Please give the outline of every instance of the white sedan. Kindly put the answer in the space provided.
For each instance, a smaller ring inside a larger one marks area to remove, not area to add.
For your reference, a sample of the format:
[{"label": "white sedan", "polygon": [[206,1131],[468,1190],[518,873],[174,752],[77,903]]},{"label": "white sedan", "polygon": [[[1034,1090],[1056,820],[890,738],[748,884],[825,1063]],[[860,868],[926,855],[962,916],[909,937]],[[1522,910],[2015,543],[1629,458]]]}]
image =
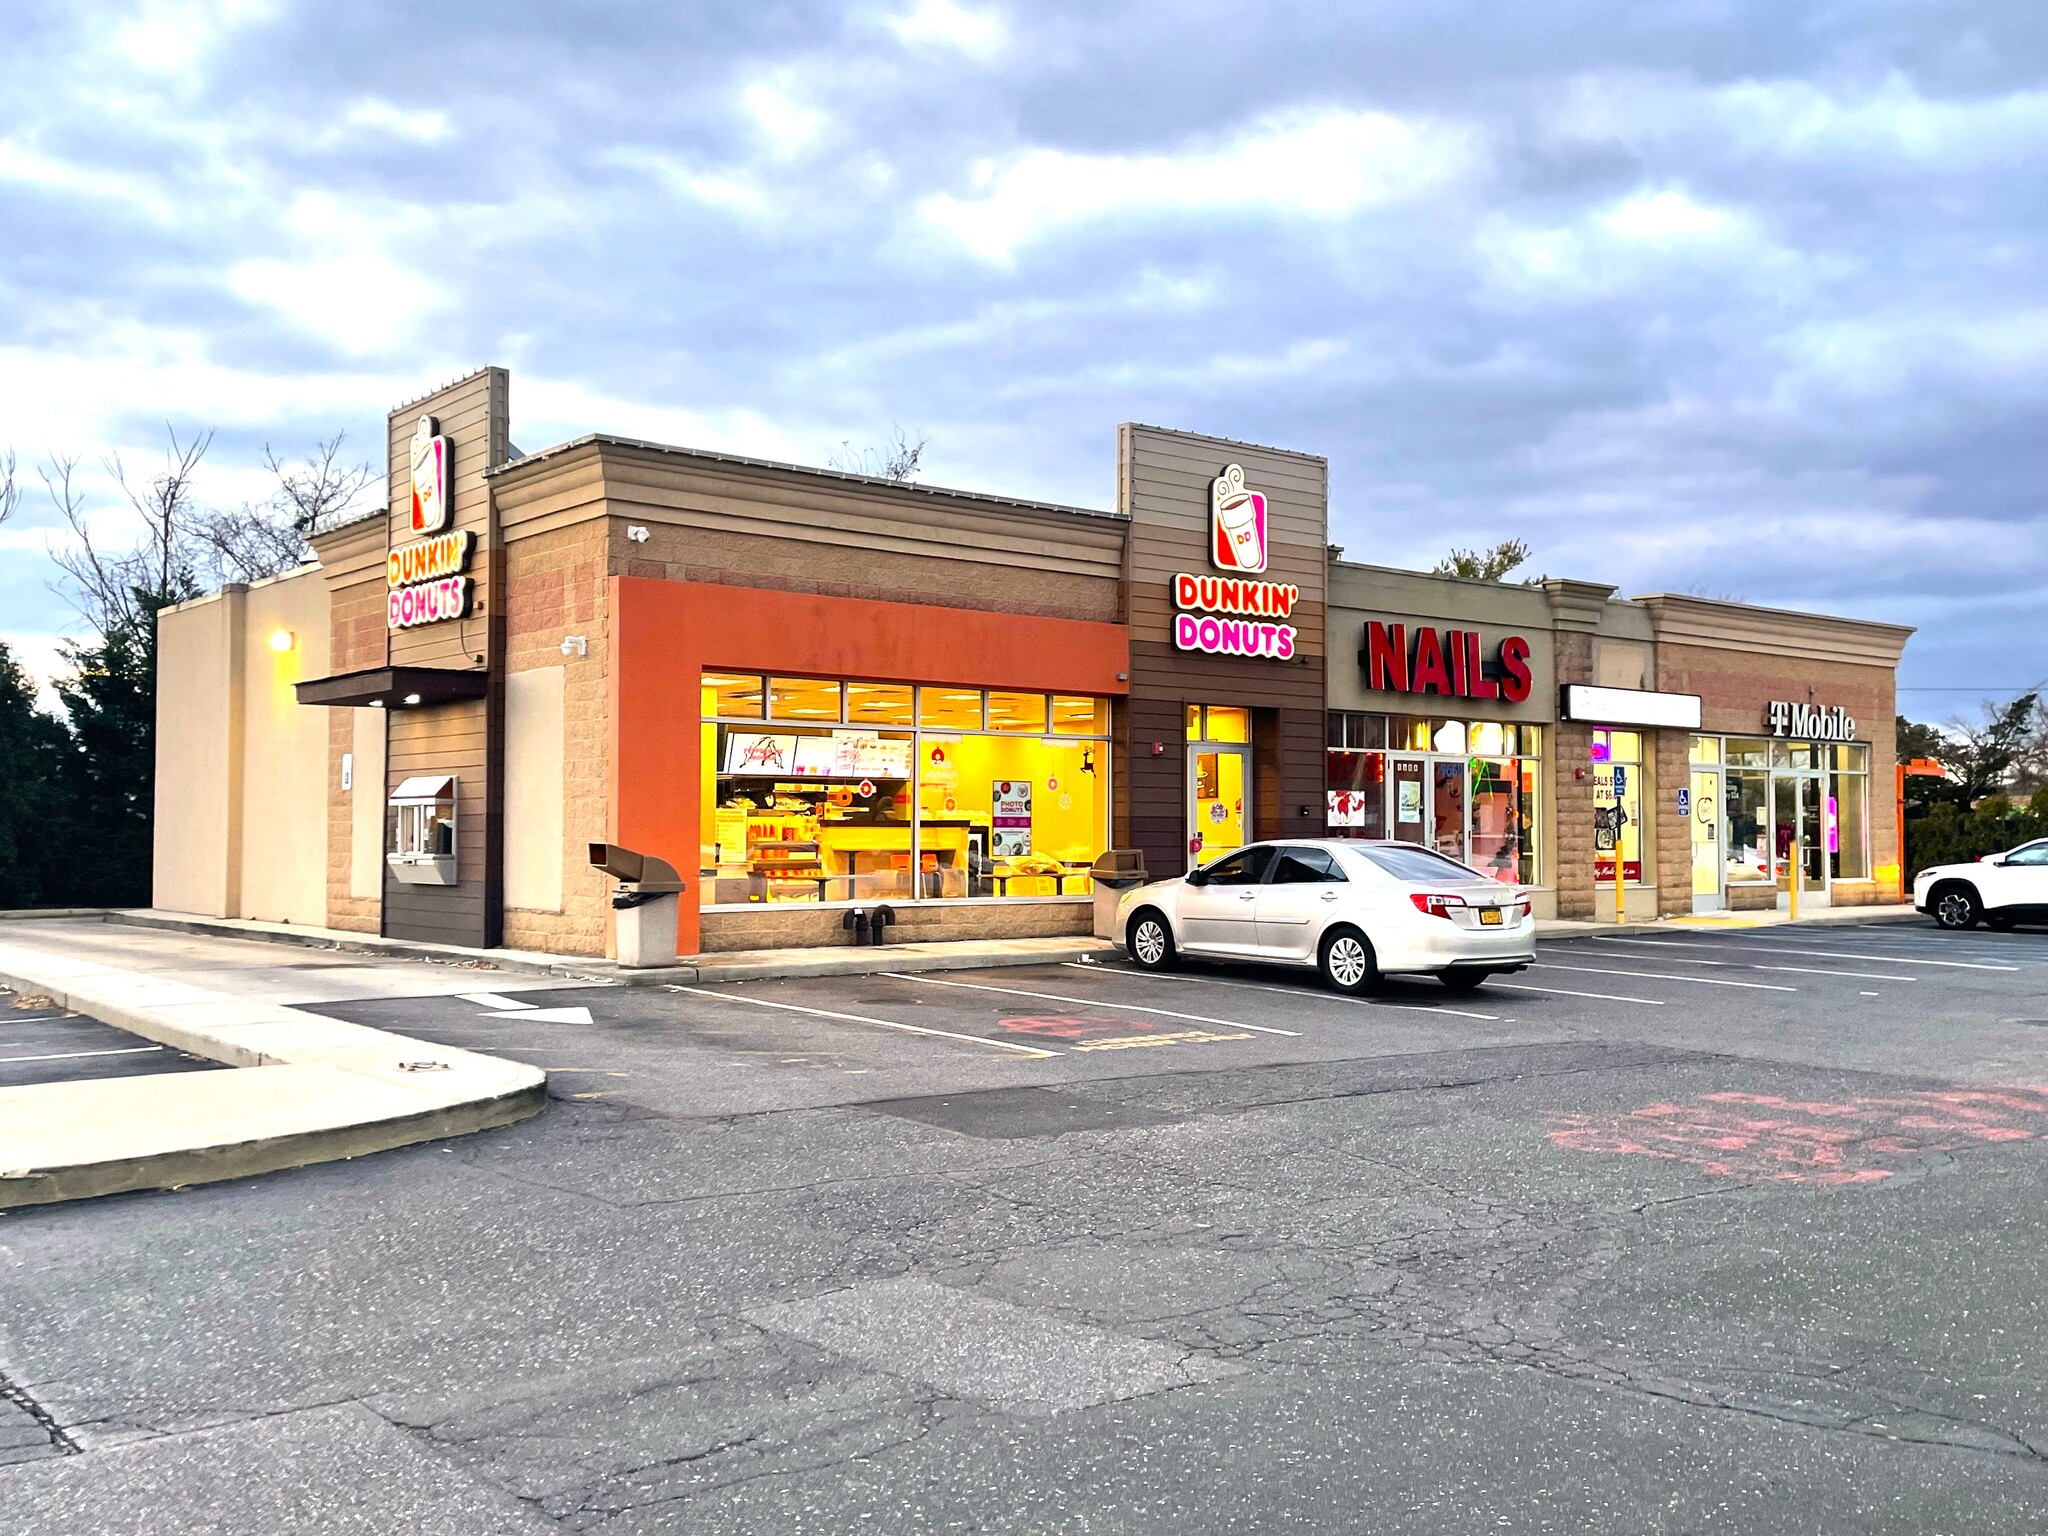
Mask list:
[{"label": "white sedan", "polygon": [[1138,886],[1120,899],[1116,929],[1133,960],[1146,969],[1170,968],[1181,955],[1318,967],[1329,986],[1346,993],[1367,990],[1383,974],[1429,974],[1455,990],[1470,990],[1492,975],[1522,970],[1534,962],[1535,921],[1525,895],[1449,858],[1407,843],[1344,840],[1254,843],[1180,877]]},{"label": "white sedan", "polygon": [[1913,901],[1917,910],[1932,916],[1943,929],[1970,929],[1980,921],[1995,929],[2007,929],[2020,919],[2048,919],[2048,839],[2038,839],[2003,853],[1985,856],[1974,863],[1941,865],[1919,871],[1914,880]]}]

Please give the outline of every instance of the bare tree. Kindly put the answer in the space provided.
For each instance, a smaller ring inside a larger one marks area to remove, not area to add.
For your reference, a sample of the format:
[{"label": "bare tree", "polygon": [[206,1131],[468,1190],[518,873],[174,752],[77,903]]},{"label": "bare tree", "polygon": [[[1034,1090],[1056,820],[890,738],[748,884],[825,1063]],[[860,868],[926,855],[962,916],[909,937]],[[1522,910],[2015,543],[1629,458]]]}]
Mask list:
[{"label": "bare tree", "polygon": [[203,514],[196,502],[195,474],[214,437],[210,429],[182,443],[167,424],[169,442],[163,471],[139,487],[131,483],[119,455],[108,456],[105,464],[142,524],[142,537],[125,549],[112,553],[94,541],[84,494],[75,486],[76,457],[56,456],[40,473],[53,502],[73,535],[70,547],[51,546],[49,555],[71,580],[63,593],[101,636],[147,633],[157,609],[198,595],[201,558],[196,527]]},{"label": "bare tree", "polygon": [[1433,574],[1487,581],[1502,581],[1528,561],[1532,552],[1529,545],[1518,539],[1509,539],[1485,550],[1454,549],[1433,568]]},{"label": "bare tree", "polygon": [[221,581],[255,581],[283,573],[313,558],[309,540],[312,533],[349,511],[376,473],[369,463],[348,464],[339,457],[346,434],[338,431],[332,438],[318,443],[301,464],[285,464],[266,443],[264,461],[277,483],[267,503],[246,504],[238,510],[208,512],[200,517],[196,531],[210,576]]},{"label": "bare tree", "polygon": [[828,454],[828,466],[843,473],[862,475],[907,483],[921,473],[923,454],[930,442],[928,435],[917,433],[914,440],[900,425],[892,424],[892,436],[880,449],[872,446],[855,449],[849,440],[843,440],[839,447]]},{"label": "bare tree", "polygon": [[18,508],[21,493],[16,476],[17,461],[14,453],[11,449],[0,455],[0,524],[4,524]]}]

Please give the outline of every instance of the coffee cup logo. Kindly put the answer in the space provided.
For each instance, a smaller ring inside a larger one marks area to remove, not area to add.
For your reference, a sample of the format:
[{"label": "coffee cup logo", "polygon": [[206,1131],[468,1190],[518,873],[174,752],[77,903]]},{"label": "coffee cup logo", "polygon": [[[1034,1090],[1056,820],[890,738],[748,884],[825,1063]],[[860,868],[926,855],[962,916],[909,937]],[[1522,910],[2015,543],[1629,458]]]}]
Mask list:
[{"label": "coffee cup logo", "polygon": [[432,416],[422,415],[410,444],[411,529],[414,534],[436,533],[447,525],[451,509],[448,492],[449,440],[438,434],[438,422]]},{"label": "coffee cup logo", "polygon": [[1243,467],[1233,462],[1212,483],[1212,563],[1220,570],[1257,574],[1266,571],[1268,560],[1267,498],[1262,494],[1245,488]]}]

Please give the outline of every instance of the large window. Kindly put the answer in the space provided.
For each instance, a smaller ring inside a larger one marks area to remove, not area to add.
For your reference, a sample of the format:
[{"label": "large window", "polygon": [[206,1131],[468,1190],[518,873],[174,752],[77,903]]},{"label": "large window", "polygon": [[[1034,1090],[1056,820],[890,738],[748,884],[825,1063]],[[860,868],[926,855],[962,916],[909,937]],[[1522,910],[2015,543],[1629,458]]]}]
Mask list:
[{"label": "large window", "polygon": [[1594,782],[1595,834],[1594,872],[1596,883],[1613,883],[1617,853],[1622,862],[1622,878],[1625,883],[1639,883],[1642,879],[1643,824],[1642,819],[1643,788],[1642,737],[1634,731],[1595,729],[1589,753]]},{"label": "large window", "polygon": [[1538,817],[1542,727],[1509,723],[1341,713],[1329,715],[1326,762],[1326,824],[1330,835],[1413,843],[1512,884],[1537,884]]},{"label": "large window", "polygon": [[1841,744],[1828,749],[1831,759],[1824,822],[1830,877],[1835,880],[1857,881],[1870,879],[1869,834],[1870,805],[1869,747],[1861,744]]},{"label": "large window", "polygon": [[1053,897],[1089,894],[1088,869],[1108,844],[1108,701],[1088,697],[708,672],[702,677],[701,875],[706,905]]}]

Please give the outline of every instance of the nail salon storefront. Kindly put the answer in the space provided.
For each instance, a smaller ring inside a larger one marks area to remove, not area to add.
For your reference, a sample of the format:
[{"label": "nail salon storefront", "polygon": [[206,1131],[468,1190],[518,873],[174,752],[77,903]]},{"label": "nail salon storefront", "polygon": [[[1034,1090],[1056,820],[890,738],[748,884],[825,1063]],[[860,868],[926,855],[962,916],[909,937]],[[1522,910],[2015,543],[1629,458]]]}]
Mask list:
[{"label": "nail salon storefront", "polygon": [[1891,765],[1888,723],[1901,630],[1680,598],[1617,599],[1610,587],[1558,580],[1523,587],[1431,577],[1344,559],[1328,545],[1327,466],[1319,457],[1137,425],[1119,428],[1114,507],[1098,510],[913,486],[598,435],[526,455],[511,446],[509,378],[490,368],[391,413],[388,507],[317,534],[318,565],[168,611],[162,622],[157,903],[168,908],[460,944],[594,955],[613,952],[611,882],[588,864],[590,843],[618,844],[669,862],[681,877],[681,952],[849,942],[848,913],[889,904],[897,940],[1085,933],[1094,861],[1108,849],[1137,849],[1155,877],[1261,837],[1337,835],[1411,840],[1533,890],[1541,914],[1595,915],[1619,861],[1630,915],[1777,900],[1795,849],[1822,900],[1890,900],[1898,878],[1882,793]]}]

